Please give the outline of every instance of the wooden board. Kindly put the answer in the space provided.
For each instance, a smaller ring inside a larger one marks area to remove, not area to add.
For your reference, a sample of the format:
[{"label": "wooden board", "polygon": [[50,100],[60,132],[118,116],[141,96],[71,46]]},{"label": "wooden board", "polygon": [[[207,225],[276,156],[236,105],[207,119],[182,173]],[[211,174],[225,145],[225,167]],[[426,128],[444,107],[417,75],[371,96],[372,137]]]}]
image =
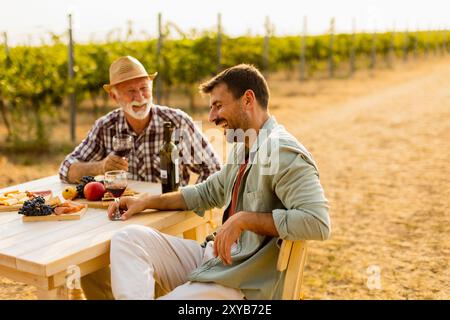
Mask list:
[{"label": "wooden board", "polygon": [[81,204],[84,204],[90,208],[104,209],[108,208],[109,204],[113,201],[90,201],[85,199],[81,199],[77,198],[76,201],[77,202]]},{"label": "wooden board", "polygon": [[[18,204],[12,205],[10,206],[0,205],[0,213],[3,212],[11,212],[18,211],[22,208],[23,204],[24,203],[20,203]],[[47,203],[51,202],[52,200],[56,198],[57,197],[53,197],[53,193],[52,193],[49,195],[44,197]]]},{"label": "wooden board", "polygon": [[0,205],[0,213],[3,212],[11,212],[20,210],[20,208],[24,205],[22,204],[15,204],[17,205],[8,206]]},{"label": "wooden board", "polygon": [[45,216],[23,216],[22,219],[23,222],[28,222],[49,221],[59,221],[76,220],[80,220],[82,216],[83,217],[87,210],[87,205],[84,205],[84,208],[77,212],[70,214],[63,214],[59,215],[53,214]]},{"label": "wooden board", "polygon": [[[84,204],[91,208],[106,209],[109,207],[110,203],[113,203],[114,199],[115,198],[108,198],[108,200],[104,201],[105,200],[95,201],[90,201],[86,199],[75,199],[77,203]],[[136,191],[127,189],[122,197],[139,195],[140,193]]]}]

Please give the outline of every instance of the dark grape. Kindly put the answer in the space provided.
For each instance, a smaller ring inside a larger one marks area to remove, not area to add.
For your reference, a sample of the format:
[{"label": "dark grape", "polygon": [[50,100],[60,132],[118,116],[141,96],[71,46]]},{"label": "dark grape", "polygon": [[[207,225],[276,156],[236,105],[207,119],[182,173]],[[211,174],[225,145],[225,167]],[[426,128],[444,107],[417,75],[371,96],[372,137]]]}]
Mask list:
[{"label": "dark grape", "polygon": [[95,181],[95,178],[92,176],[83,176],[80,182],[77,186],[76,188],[77,190],[77,197],[80,198],[85,198],[84,195],[84,188],[87,183]]},{"label": "dark grape", "polygon": [[46,205],[45,203],[45,199],[41,196],[37,196],[33,198],[24,202],[23,206],[20,209],[18,213],[27,216],[44,216],[52,214],[52,209],[50,205]]}]

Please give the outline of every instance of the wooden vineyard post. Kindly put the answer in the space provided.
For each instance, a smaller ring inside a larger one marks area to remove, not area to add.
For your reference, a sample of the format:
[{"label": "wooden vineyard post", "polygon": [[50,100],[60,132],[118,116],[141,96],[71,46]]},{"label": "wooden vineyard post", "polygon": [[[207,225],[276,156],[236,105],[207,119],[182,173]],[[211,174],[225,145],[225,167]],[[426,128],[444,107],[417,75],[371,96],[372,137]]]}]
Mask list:
[{"label": "wooden vineyard post", "polygon": [[353,75],[356,69],[355,59],[356,41],[356,20],[354,17],[352,20],[352,31],[350,49],[350,58],[349,56],[350,64],[350,75]]},{"label": "wooden vineyard post", "polygon": [[303,21],[303,29],[301,38],[300,59],[300,71],[299,69],[300,77],[300,81],[304,81],[306,78],[306,50],[307,24],[307,18],[308,17],[304,16]]},{"label": "wooden vineyard post", "polygon": [[408,28],[407,28],[404,33],[403,50],[403,61],[406,62],[407,62],[408,58],[408,53],[409,39],[409,35]]},{"label": "wooden vineyard post", "polygon": [[[3,99],[2,98],[2,89],[0,86],[0,113],[4,123],[7,130],[7,142],[11,135],[11,127],[7,114],[6,105]],[[9,54],[10,54],[8,43],[8,37],[7,32],[3,32],[3,36],[5,55],[6,59],[5,60],[5,65],[7,68],[9,67],[11,62]]]},{"label": "wooden vineyard post", "polygon": [[334,16],[330,21],[329,40],[329,55],[328,59],[329,69],[329,77],[332,78],[334,77],[334,68],[335,70],[334,61],[334,54],[333,50],[334,44],[335,21],[335,20]]},{"label": "wooden vineyard post", "polygon": [[3,39],[4,45],[5,55],[8,56],[9,56],[10,51],[9,50],[8,41],[8,37],[7,32],[3,32]]},{"label": "wooden vineyard post", "polygon": [[263,52],[263,69],[266,77],[268,76],[269,64],[269,56],[271,29],[271,25],[270,20],[268,16],[266,16],[265,23],[265,31],[266,31],[264,39]]},{"label": "wooden vineyard post", "polygon": [[433,53],[436,58],[439,54],[439,46],[437,36],[437,31],[434,27],[431,31],[432,32],[433,40],[432,39]]},{"label": "wooden vineyard post", "polygon": [[374,30],[372,34],[371,49],[371,56],[370,69],[373,70],[375,69],[376,65],[376,33]]},{"label": "wooden vineyard post", "polygon": [[162,89],[163,91],[162,85],[163,87],[162,78],[162,57],[161,57],[163,45],[162,19],[162,14],[158,12],[158,39],[156,51],[156,57],[157,69],[158,75],[156,79],[156,102],[161,105],[162,99]]},{"label": "wooden vineyard post", "polygon": [[418,30],[416,29],[414,36],[413,54],[413,56],[415,60],[418,58]]},{"label": "wooden vineyard post", "polygon": [[221,13],[218,13],[217,18],[218,22],[217,27],[217,71],[218,74],[222,69],[222,30]]},{"label": "wooden vineyard post", "polygon": [[442,31],[442,53],[443,55],[447,54],[447,31],[448,30],[444,29]]},{"label": "wooden vineyard post", "polygon": [[128,20],[127,23],[127,24],[126,41],[130,41],[132,36],[133,36],[133,24],[132,20]]},{"label": "wooden vineyard post", "polygon": [[387,58],[386,63],[389,69],[393,67],[393,60],[395,53],[394,48],[395,34],[395,22],[394,22],[392,31],[391,31],[390,35],[389,46],[387,55],[386,60]]},{"label": "wooden vineyard post", "polygon": [[71,86],[71,91],[69,95],[70,111],[70,130],[71,142],[75,144],[76,138],[76,96],[74,80],[74,49],[72,29],[72,14],[69,14],[68,17],[69,26],[68,33],[69,37],[68,50],[68,70],[69,82]]}]

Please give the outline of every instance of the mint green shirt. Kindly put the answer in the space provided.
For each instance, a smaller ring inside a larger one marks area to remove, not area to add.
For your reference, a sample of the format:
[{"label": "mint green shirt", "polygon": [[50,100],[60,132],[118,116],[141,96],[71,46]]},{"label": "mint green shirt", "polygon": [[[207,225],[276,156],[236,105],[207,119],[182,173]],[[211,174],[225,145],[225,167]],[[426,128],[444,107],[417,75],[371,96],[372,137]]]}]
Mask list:
[{"label": "mint green shirt", "polygon": [[[285,273],[277,271],[277,262],[281,239],[294,240],[325,240],[329,238],[331,228],[327,202],[319,178],[317,166],[306,148],[271,117],[265,123],[258,134],[257,140],[250,149],[250,158],[239,191],[236,211],[266,212],[272,214],[279,237],[271,237],[257,234],[247,230],[242,233],[237,244],[237,249],[232,252],[232,265],[224,265],[219,258],[212,258],[196,269],[189,276],[190,281],[218,283],[225,286],[241,289],[247,299],[281,299]],[[180,188],[188,209],[203,217],[205,209],[228,207],[231,201],[232,191],[239,167],[244,158],[244,144],[235,143],[223,169],[209,177],[205,182],[196,185]]]}]

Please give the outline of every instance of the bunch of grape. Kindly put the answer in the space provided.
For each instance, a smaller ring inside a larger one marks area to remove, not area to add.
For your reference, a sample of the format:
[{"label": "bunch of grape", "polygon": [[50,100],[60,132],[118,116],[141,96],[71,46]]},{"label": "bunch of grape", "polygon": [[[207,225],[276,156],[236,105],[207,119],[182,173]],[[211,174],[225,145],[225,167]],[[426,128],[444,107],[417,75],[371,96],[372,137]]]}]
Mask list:
[{"label": "bunch of grape", "polygon": [[22,207],[19,211],[18,213],[27,216],[44,216],[52,214],[52,209],[50,205],[46,205],[45,203],[45,199],[41,196],[37,196],[29,200],[25,201]]},{"label": "bunch of grape", "polygon": [[85,198],[84,195],[84,188],[87,183],[95,181],[94,177],[92,176],[83,176],[80,183],[76,186],[78,196],[76,197],[81,198]]}]

